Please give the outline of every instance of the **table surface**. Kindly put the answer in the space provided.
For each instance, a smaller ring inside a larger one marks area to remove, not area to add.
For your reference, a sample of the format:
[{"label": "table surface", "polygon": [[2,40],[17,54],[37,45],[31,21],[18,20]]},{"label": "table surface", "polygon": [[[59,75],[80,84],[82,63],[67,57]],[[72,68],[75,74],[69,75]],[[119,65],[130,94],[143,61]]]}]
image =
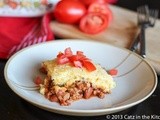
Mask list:
[{"label": "table surface", "polygon": [[[120,115],[124,118],[122,119],[127,119],[127,117],[136,118],[136,116],[138,120],[138,117],[142,119],[148,120],[152,119],[156,120],[160,119],[160,103],[159,105],[160,97],[160,84],[159,82],[155,91],[148,99],[137,105],[131,108],[118,113],[113,114],[108,116],[107,115],[90,117],[70,116],[62,115],[54,113],[49,112],[36,107],[29,103],[24,100],[15,94],[9,87],[5,81],[4,76],[4,68],[7,61],[8,60],[0,60],[0,112],[1,112],[0,116],[0,120],[56,120],[54,119],[59,120],[107,120],[110,116],[110,118],[114,119],[113,117]],[[160,80],[160,76],[158,76],[158,80]]]}]

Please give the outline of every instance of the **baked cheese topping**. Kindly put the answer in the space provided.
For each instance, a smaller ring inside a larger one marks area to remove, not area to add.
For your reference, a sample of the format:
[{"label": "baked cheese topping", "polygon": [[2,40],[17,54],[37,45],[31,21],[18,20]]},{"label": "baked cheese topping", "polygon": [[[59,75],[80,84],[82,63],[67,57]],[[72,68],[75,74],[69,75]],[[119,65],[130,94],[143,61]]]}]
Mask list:
[{"label": "baked cheese topping", "polygon": [[116,85],[114,81],[113,80],[112,76],[107,73],[105,69],[104,69],[98,64],[94,64],[96,68],[97,69],[91,72],[87,71],[86,68],[82,67],[82,68],[77,67],[73,67],[70,63],[64,64],[61,65],[57,64],[57,60],[55,58],[54,60],[50,60],[43,62],[42,66],[46,69],[47,73],[47,76],[51,77],[51,80],[53,80],[54,85],[62,86],[66,86],[68,87],[74,83],[74,82],[79,81],[87,81],[91,83],[94,88],[99,88],[103,89],[104,92],[110,92],[112,88],[114,88]]}]

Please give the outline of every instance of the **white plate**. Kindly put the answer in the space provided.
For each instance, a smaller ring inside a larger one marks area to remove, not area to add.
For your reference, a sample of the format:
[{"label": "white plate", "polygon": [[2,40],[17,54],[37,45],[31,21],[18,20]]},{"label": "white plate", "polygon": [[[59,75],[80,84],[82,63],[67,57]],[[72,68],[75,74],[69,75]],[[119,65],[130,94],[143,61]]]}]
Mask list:
[{"label": "white plate", "polygon": [[[149,97],[154,91],[157,85],[157,79],[156,74],[152,67],[148,63],[147,61],[142,58],[138,55],[129,51],[129,50],[121,48],[107,44],[96,42],[77,40],[58,40],[56,41],[42,43],[28,47],[20,51],[11,57],[6,64],[4,74],[5,72],[5,78],[7,83],[12,90],[18,95],[27,101],[40,108],[53,112],[62,114],[82,116],[89,116],[109,114],[124,110],[140,103]],[[119,71],[118,75],[114,77],[117,85],[112,91],[112,93],[108,95],[103,99],[96,98],[94,97],[90,99],[86,100],[79,100],[74,102],[69,106],[61,106],[57,103],[51,102],[45,98],[36,90],[25,90],[22,86],[34,87],[33,78],[38,74],[38,70],[42,61],[55,58],[58,52],[63,50],[68,47],[72,47],[71,48],[74,52],[78,50],[82,51],[90,58],[95,62],[100,64],[107,69],[110,69],[116,67]]]},{"label": "white plate", "polygon": [[30,4],[32,4],[28,7],[23,7],[20,5],[18,5],[16,9],[11,8],[11,7],[6,4],[2,6],[0,6],[0,16],[3,17],[36,17],[41,16],[49,12],[53,11],[54,7],[59,0],[49,0],[49,3],[51,4],[47,5],[42,5],[42,3],[39,7],[35,7],[33,2],[36,2],[34,1],[30,1]]}]

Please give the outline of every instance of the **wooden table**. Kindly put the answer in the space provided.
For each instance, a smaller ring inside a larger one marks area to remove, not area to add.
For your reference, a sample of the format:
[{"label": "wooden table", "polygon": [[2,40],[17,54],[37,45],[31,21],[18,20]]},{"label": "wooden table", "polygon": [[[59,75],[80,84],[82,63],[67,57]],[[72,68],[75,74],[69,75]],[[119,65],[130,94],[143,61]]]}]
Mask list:
[{"label": "wooden table", "polygon": [[[130,10],[115,6],[110,6],[111,9],[114,17],[112,22],[110,26],[106,30],[101,33],[94,35],[92,35],[86,34],[80,31],[76,25],[73,25],[63,24],[56,21],[52,21],[50,24],[50,26],[55,35],[56,36],[62,38],[78,38],[83,40],[84,39],[94,40],[97,41],[104,42],[118,46],[126,48],[129,48],[136,36],[139,30],[137,26],[137,15],[135,12],[131,11]],[[146,31],[146,58],[153,66],[159,75],[160,73],[160,20],[157,20],[155,25],[154,28],[148,28]]]}]

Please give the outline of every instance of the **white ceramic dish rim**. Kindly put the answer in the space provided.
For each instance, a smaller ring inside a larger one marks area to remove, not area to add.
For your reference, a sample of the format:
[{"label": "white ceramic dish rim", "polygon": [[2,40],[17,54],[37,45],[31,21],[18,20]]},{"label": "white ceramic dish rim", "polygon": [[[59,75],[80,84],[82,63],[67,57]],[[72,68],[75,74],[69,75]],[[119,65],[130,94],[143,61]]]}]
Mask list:
[{"label": "white ceramic dish rim", "polygon": [[[0,8],[0,17],[39,17],[44,15],[45,14],[49,13],[53,11],[54,7],[59,1],[60,0],[49,0],[49,3],[53,5],[51,8],[47,9],[47,6],[43,6],[45,7],[42,9],[43,10],[36,8],[35,7],[33,11],[32,10],[28,11],[28,9],[32,9],[34,8],[25,8],[21,7],[23,8],[17,7],[19,8],[13,9],[11,8],[6,5],[5,6],[5,7]],[[9,11],[6,10],[9,9]],[[37,11],[34,11],[35,10]]]}]

